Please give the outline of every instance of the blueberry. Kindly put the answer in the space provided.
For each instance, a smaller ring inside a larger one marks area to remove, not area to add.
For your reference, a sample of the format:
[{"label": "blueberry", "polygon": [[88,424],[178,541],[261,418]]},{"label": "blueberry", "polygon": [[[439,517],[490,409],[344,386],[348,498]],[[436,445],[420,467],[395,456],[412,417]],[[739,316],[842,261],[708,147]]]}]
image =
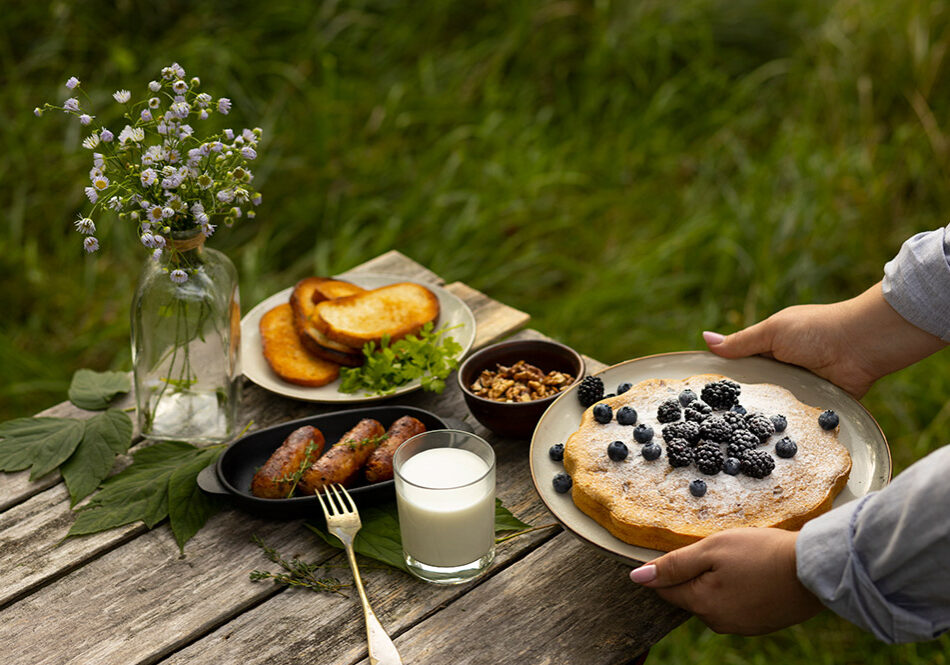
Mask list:
[{"label": "blueberry", "polygon": [[614,441],[608,445],[607,452],[609,458],[614,461],[622,461],[628,456],[628,448],[622,441]]},{"label": "blueberry", "polygon": [[697,399],[697,395],[690,389],[687,389],[679,394],[678,399],[681,405],[684,407]]},{"label": "blueberry", "polygon": [[839,425],[839,417],[833,410],[826,410],[818,418],[819,425],[825,430],[833,430]]},{"label": "blueberry", "polygon": [[635,427],[633,433],[634,438],[638,443],[645,444],[652,440],[654,433],[652,427],[645,424],[640,424]]},{"label": "blueberry", "polygon": [[797,452],[797,444],[788,437],[785,437],[776,443],[775,451],[778,456],[782,458],[792,458]]},{"label": "blueberry", "polygon": [[549,451],[549,455],[552,460],[557,462],[563,461],[564,451],[564,444],[559,443],[550,447]]},{"label": "blueberry", "polygon": [[658,459],[661,456],[662,452],[661,446],[655,442],[644,445],[641,449],[641,454],[646,460],[651,461]]},{"label": "blueberry", "polygon": [[689,486],[690,493],[696,497],[701,497],[707,492],[707,487],[706,482],[700,479],[696,479],[691,482]]},{"label": "blueberry", "polygon": [[726,474],[734,476],[740,472],[740,460],[735,457],[727,457],[723,463],[723,470]]},{"label": "blueberry", "polygon": [[603,395],[605,396],[602,398],[605,399],[611,398],[616,396],[616,393],[611,393]]},{"label": "blueberry", "polygon": [[555,491],[562,494],[567,492],[571,489],[573,482],[571,476],[565,473],[557,473],[553,479],[553,484]]},{"label": "blueberry", "polygon": [[616,390],[616,394],[622,394],[628,391],[632,386],[632,384],[628,382],[624,382],[619,385]]},{"label": "blueberry", "polygon": [[772,422],[776,432],[782,432],[786,429],[787,425],[787,421],[785,416],[780,414],[774,415],[769,418]]},{"label": "blueberry", "polygon": [[632,425],[636,424],[638,417],[637,411],[633,408],[629,406],[623,406],[617,411],[616,418],[618,423],[622,425]]},{"label": "blueberry", "polygon": [[738,404],[735,404],[731,409],[731,411],[737,413],[741,415],[745,415],[747,414],[747,410],[742,406]]},{"label": "blueberry", "polygon": [[612,420],[613,414],[611,407],[605,404],[596,404],[593,409],[593,415],[595,420],[599,423],[605,424],[610,422]]}]

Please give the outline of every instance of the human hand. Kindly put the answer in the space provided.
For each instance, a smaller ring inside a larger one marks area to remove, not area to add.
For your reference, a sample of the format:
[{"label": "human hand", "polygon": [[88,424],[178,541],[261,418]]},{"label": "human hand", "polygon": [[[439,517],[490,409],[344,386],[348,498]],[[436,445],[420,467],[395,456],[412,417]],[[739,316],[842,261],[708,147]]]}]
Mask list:
[{"label": "human hand", "polygon": [[728,359],[760,354],[803,367],[839,386],[857,398],[862,397],[876,380],[887,374],[907,366],[946,346],[940,339],[916,327],[904,319],[885,301],[879,283],[855,298],[828,305],[803,305],[786,308],[756,324],[727,336],[711,332],[704,332],[704,338],[711,351]]},{"label": "human hand", "polygon": [[740,528],[716,533],[696,543],[668,553],[630,572],[632,580],[654,589],[666,600],[695,614],[715,632],[748,635],[765,634],[803,621],[818,613],[823,607],[819,600],[798,581],[796,569],[795,546],[798,533],[772,528]]}]

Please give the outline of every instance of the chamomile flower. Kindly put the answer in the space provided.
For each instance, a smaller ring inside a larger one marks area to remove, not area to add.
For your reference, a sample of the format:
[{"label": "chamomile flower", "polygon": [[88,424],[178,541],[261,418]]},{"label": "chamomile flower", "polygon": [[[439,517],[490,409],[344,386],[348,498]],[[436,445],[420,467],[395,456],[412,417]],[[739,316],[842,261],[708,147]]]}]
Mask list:
[{"label": "chamomile flower", "polygon": [[137,127],[133,128],[127,124],[120,133],[119,138],[120,143],[125,144],[128,140],[137,143],[145,139],[144,129]]},{"label": "chamomile flower", "polygon": [[233,218],[240,218],[242,215],[242,210],[238,207],[232,207],[229,212],[228,214]]},{"label": "chamomile flower", "polygon": [[117,102],[122,104],[126,103],[131,99],[131,95],[130,91],[122,89],[124,90],[119,90],[113,93],[113,97]]},{"label": "chamomile flower", "polygon": [[171,281],[177,284],[181,284],[185,283],[188,279],[188,275],[184,270],[180,269],[175,269],[170,272],[169,277]]},{"label": "chamomile flower", "polygon": [[216,230],[216,226],[212,224],[208,223],[204,223],[201,227],[201,231],[206,238],[211,236],[214,232]]},{"label": "chamomile flower", "polygon": [[85,238],[83,242],[83,247],[87,253],[92,253],[96,252],[99,248],[99,242],[95,237],[90,235]]},{"label": "chamomile flower", "polygon": [[150,122],[154,119],[151,112],[149,109],[143,109],[140,114],[140,117],[143,122]]},{"label": "chamomile flower", "polygon": [[163,218],[162,207],[157,205],[150,205],[147,210],[148,219],[152,222],[160,222]]},{"label": "chamomile flower", "polygon": [[241,154],[245,159],[252,160],[256,159],[257,155],[256,151],[251,146],[247,146],[241,149]]},{"label": "chamomile flower", "polygon": [[123,207],[122,200],[118,196],[114,196],[110,198],[107,205],[111,209],[117,211],[121,211]]},{"label": "chamomile flower", "polygon": [[98,200],[98,195],[97,190],[93,187],[85,187],[84,192],[87,197],[91,203],[95,204]]},{"label": "chamomile flower", "polygon": [[231,102],[229,98],[219,98],[217,104],[218,111],[222,114],[227,115],[231,108]]},{"label": "chamomile flower", "polygon": [[92,219],[85,217],[80,217],[74,223],[77,231],[84,235],[91,235],[95,233],[96,227]]},{"label": "chamomile flower", "polygon": [[98,191],[102,191],[109,187],[110,181],[106,176],[102,175],[92,179],[92,184],[94,188]]},{"label": "chamomile flower", "polygon": [[203,93],[199,93],[195,99],[196,104],[201,108],[205,108],[209,105],[212,100],[211,94]]},{"label": "chamomile flower", "polygon": [[169,218],[173,216],[174,216],[175,212],[171,207],[166,206],[162,208],[162,217],[165,218]]},{"label": "chamomile flower", "polygon": [[147,168],[141,172],[140,177],[141,182],[143,187],[150,187],[156,183],[157,179],[157,175],[155,171],[151,168]]},{"label": "chamomile flower", "polygon": [[153,234],[153,242],[155,247],[160,249],[165,247],[166,243],[165,237],[159,234]]},{"label": "chamomile flower", "polygon": [[229,189],[225,189],[217,192],[216,197],[218,200],[224,203],[230,203],[234,198],[235,194],[233,190]]},{"label": "chamomile flower", "polygon": [[73,89],[80,85],[79,79],[74,76],[72,76],[66,81],[65,86],[69,89]]},{"label": "chamomile flower", "polygon": [[191,109],[190,105],[184,101],[177,101],[170,106],[169,115],[182,119],[187,118]]},{"label": "chamomile flower", "polygon": [[93,159],[94,167],[100,169],[104,169],[105,165],[104,157],[102,153],[97,153],[93,153]]},{"label": "chamomile flower", "polygon": [[114,137],[113,133],[109,130],[104,127],[100,134],[100,140],[107,143],[113,141]]},{"label": "chamomile flower", "polygon": [[82,142],[83,147],[88,149],[92,149],[98,146],[100,141],[98,134],[94,133],[89,136],[85,138]]},{"label": "chamomile flower", "polygon": [[68,112],[79,112],[79,100],[74,97],[66,100],[63,105],[64,110]]},{"label": "chamomile flower", "polygon": [[79,117],[80,124],[84,126],[88,126],[95,117],[88,114],[81,114]]},{"label": "chamomile flower", "polygon": [[144,231],[140,237],[140,240],[143,246],[147,248],[155,248],[154,237],[150,231]]},{"label": "chamomile flower", "polygon": [[234,133],[232,129],[228,128],[225,128],[222,133],[225,138],[230,141],[234,140]]},{"label": "chamomile flower", "polygon": [[153,109],[157,109],[160,105],[160,99],[157,97],[153,97],[148,100],[148,104],[149,108]]}]

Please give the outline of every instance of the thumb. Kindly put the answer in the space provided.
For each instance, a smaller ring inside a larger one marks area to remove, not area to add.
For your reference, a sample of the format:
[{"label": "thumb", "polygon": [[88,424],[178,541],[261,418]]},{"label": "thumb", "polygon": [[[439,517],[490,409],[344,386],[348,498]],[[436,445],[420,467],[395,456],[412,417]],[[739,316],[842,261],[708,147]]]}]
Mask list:
[{"label": "thumb", "polygon": [[706,550],[701,542],[673,551],[638,568],[631,571],[630,576],[633,581],[652,588],[661,588],[679,585],[692,579],[711,569],[712,565],[711,558],[706,554]]},{"label": "thumb", "polygon": [[736,358],[753,355],[772,353],[773,333],[767,319],[730,335],[724,336],[718,333],[707,331],[703,332],[704,341],[712,352],[725,358]]}]

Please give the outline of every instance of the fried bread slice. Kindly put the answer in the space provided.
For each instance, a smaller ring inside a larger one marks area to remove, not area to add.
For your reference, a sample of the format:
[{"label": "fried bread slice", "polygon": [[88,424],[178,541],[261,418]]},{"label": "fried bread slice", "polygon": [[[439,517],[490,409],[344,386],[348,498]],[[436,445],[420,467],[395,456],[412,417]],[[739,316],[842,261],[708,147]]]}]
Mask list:
[{"label": "fried bread slice", "polygon": [[259,326],[263,347],[263,355],[274,372],[283,380],[302,386],[316,387],[329,384],[339,376],[339,365],[311,355],[304,347],[294,328],[293,319],[293,312],[290,304],[282,304],[263,314]]},{"label": "fried bread slice", "polygon": [[321,277],[310,277],[299,281],[295,286],[290,297],[290,305],[293,311],[293,324],[302,344],[307,351],[320,358],[343,365],[354,367],[362,365],[364,360],[361,350],[338,343],[328,338],[314,326],[311,320],[316,303],[340,297],[362,293],[364,289],[348,282]]}]

